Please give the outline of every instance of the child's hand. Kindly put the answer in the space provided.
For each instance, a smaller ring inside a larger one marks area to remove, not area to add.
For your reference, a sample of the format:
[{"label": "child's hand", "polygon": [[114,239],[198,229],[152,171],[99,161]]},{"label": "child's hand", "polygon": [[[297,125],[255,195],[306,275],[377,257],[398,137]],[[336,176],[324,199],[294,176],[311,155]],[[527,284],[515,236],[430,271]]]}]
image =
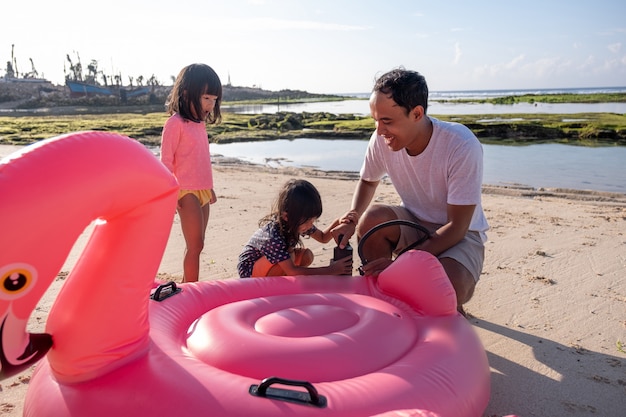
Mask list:
[{"label": "child's hand", "polygon": [[[348,242],[350,238],[354,235],[356,227],[356,223],[340,223],[339,225],[331,230],[331,233],[338,246],[342,249],[344,249]],[[340,241],[339,236],[344,236]]]},{"label": "child's hand", "polygon": [[346,257],[335,261],[331,260],[330,266],[332,275],[352,275],[353,264],[353,260],[351,256],[346,256]]},{"label": "child's hand", "polygon": [[209,203],[209,204],[213,204],[217,201],[217,197],[213,189],[210,190],[211,196]]}]

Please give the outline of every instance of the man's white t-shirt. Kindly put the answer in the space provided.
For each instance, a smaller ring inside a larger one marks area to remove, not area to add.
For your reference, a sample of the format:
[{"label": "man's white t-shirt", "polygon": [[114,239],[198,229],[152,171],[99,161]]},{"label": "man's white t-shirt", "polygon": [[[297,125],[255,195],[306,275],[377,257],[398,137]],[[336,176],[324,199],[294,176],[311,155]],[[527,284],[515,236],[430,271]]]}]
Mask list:
[{"label": "man's white t-shirt", "polygon": [[410,211],[419,219],[430,223],[441,224],[447,223],[447,204],[456,205],[476,205],[469,229],[480,233],[482,240],[486,241],[486,232],[489,227],[482,208],[481,199],[483,171],[483,153],[482,146],[474,134],[463,124],[446,122],[430,117],[433,124],[433,133],[425,150],[420,155],[410,156],[405,149],[393,151],[387,147],[383,138],[374,131],[370,139],[363,164],[360,171],[360,177],[367,181],[378,181],[388,175],[402,201],[402,205]]}]

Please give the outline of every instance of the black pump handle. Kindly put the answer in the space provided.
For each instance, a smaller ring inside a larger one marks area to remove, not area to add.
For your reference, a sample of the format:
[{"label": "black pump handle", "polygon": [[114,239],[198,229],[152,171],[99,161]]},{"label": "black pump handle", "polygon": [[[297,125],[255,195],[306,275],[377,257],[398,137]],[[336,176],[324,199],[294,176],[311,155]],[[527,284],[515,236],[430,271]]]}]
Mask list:
[{"label": "black pump handle", "polygon": [[412,227],[422,232],[424,235],[419,239],[415,242],[404,249],[402,251],[398,256],[407,251],[416,247],[424,242],[430,238],[431,234],[426,228],[421,225],[417,223],[406,220],[393,220],[384,222],[377,225],[364,234],[361,238],[358,245],[357,251],[363,265],[367,264],[367,260],[364,258],[362,250],[364,242],[374,233],[382,228],[397,225],[403,225]]}]

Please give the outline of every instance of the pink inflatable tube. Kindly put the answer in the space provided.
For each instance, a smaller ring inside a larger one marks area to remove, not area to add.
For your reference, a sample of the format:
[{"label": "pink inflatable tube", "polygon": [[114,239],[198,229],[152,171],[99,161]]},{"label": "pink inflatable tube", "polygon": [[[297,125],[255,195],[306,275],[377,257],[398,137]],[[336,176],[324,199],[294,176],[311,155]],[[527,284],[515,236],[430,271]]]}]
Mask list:
[{"label": "pink inflatable tube", "polygon": [[[44,141],[0,161],[0,228],[4,237],[0,257],[0,376],[13,375],[39,360],[25,400],[24,415],[37,417],[184,416],[481,416],[489,400],[489,368],[483,347],[469,323],[457,313],[455,293],[438,260],[425,252],[409,251],[377,278],[324,276],[212,281],[158,287],[156,300],[149,297],[172,224],[178,188],[175,180],[153,155],[135,141],[112,133],[80,132]],[[31,312],[61,268],[76,239],[92,221],[97,220],[93,234],[54,303],[43,335],[29,334],[25,328]]]}]

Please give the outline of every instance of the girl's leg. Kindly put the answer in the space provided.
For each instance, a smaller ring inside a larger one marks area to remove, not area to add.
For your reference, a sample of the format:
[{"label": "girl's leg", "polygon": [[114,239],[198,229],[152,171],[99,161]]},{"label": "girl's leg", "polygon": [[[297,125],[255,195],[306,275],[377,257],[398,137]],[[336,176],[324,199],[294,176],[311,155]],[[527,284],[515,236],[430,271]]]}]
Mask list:
[{"label": "girl's leg", "polygon": [[200,202],[196,196],[192,194],[185,194],[179,201],[179,206],[178,211],[181,223],[182,230],[186,245],[185,255],[183,262],[183,282],[193,282],[198,281],[199,275],[200,255],[204,247],[204,241],[206,228],[208,223],[209,211],[209,205],[201,206]]},{"label": "girl's leg", "polygon": [[[271,264],[269,260],[264,256],[255,262],[252,273],[252,277],[282,276],[286,274],[279,264]],[[300,266],[307,267],[311,265],[315,256],[309,248],[296,248],[292,254],[292,260],[296,266]]]},{"label": "girl's leg", "polygon": [[309,267],[313,262],[314,258],[314,254],[310,249],[306,248],[298,248],[293,251],[292,258],[295,265],[303,267]]},{"label": "girl's leg", "polygon": [[284,275],[283,269],[277,264],[272,264],[265,256],[261,256],[254,264],[251,277],[253,278],[273,276],[280,276]]},{"label": "girl's leg", "polygon": [[201,207],[203,218],[202,236],[202,240],[204,243],[206,236],[206,232],[208,224],[210,212],[210,203],[209,205],[208,203]]}]

